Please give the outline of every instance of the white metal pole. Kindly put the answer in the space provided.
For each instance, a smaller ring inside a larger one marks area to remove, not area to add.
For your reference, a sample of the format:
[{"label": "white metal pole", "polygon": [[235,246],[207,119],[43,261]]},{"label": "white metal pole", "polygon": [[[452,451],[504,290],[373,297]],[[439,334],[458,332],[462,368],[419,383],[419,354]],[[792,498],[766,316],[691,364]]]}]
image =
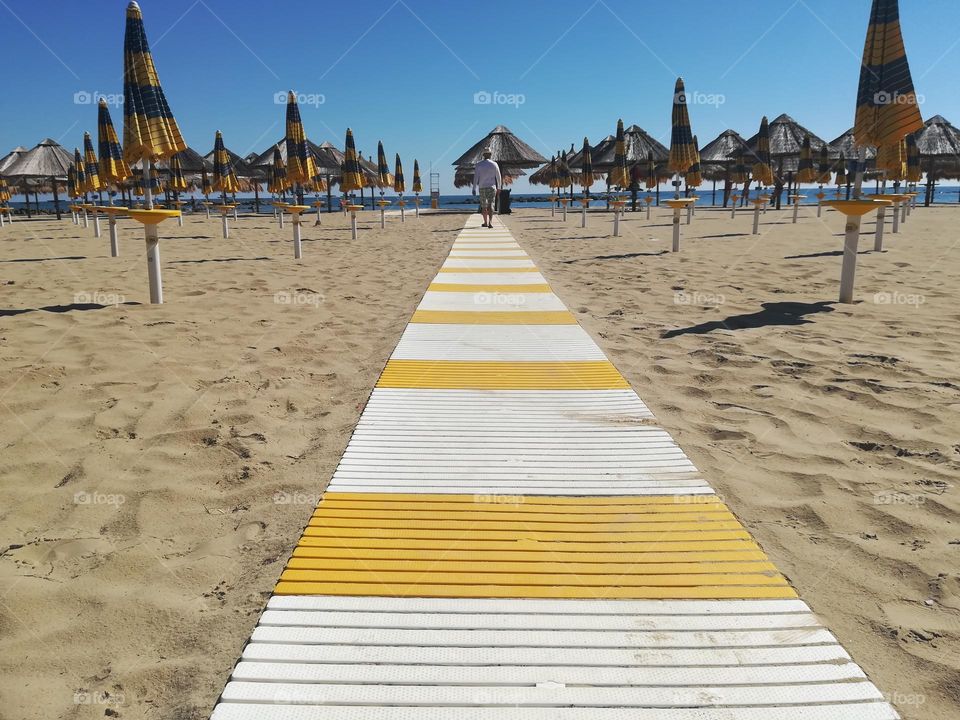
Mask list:
[{"label": "white metal pole", "polygon": [[293,232],[294,254],[295,259],[302,259],[301,236],[301,226],[299,213],[292,213]]},{"label": "white metal pole", "polygon": [[83,225],[85,229],[89,228],[89,222],[87,210],[84,207],[83,212]]},{"label": "white metal pole", "polygon": [[101,237],[101,229],[99,219],[99,214],[95,210],[93,213],[94,237],[99,238]]},{"label": "white metal pole", "polygon": [[897,203],[894,203],[893,209],[892,228],[892,234],[899,234],[900,208]]},{"label": "white metal pole", "polygon": [[356,240],[358,236],[357,229],[357,225],[356,212],[351,210],[351,236],[353,240]]},{"label": "white metal pole", "polygon": [[380,212],[380,225],[381,229],[385,229],[385,208],[381,205]]},{"label": "white metal pole", "polygon": [[221,213],[222,225],[222,230],[223,238],[225,239],[229,238],[229,228],[228,213],[227,209],[223,209]]},{"label": "white metal pole", "polygon": [[795,195],[794,200],[792,222],[794,224],[796,224],[798,220],[799,201]]},{"label": "white metal pole", "polygon": [[[163,298],[159,248],[158,225],[154,224],[145,224],[146,249],[149,283],[150,303],[155,304],[163,304]],[[152,201],[148,201],[152,206]]]},{"label": "white metal pole", "polygon": [[233,209],[233,219],[238,222],[238,211],[236,205]]},{"label": "white metal pole", "polygon": [[116,219],[113,213],[111,213],[108,221],[109,227],[111,254],[112,257],[119,257],[119,247],[117,225]]},{"label": "white metal pole", "polygon": [[615,208],[614,214],[613,225],[613,236],[619,236],[619,220],[620,216],[619,209]]},{"label": "white metal pole", "polygon": [[691,224],[693,211],[693,203],[687,204],[686,224]]},{"label": "white metal pole", "polygon": [[847,216],[845,230],[844,251],[841,274],[839,301],[843,303],[852,303],[856,265],[857,251],[860,232],[861,215]]},{"label": "white metal pole", "polygon": [[651,212],[651,207],[652,203],[647,202],[649,203],[646,203],[646,220],[650,220]]},{"label": "white metal pole", "polygon": [[584,203],[582,209],[581,227],[584,228],[586,227],[586,214],[587,212],[586,203]]},{"label": "white metal pole", "polygon": [[753,234],[755,235],[759,233],[759,228],[760,210],[761,204],[758,199],[755,204],[752,235]]}]

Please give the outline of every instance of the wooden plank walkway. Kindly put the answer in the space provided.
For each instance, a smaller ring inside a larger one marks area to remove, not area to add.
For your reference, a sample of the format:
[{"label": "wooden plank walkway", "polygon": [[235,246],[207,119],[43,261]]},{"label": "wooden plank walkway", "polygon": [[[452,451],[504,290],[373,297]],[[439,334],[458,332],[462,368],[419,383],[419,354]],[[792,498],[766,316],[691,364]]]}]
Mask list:
[{"label": "wooden plank walkway", "polygon": [[899,716],[788,583],[572,315],[503,225],[488,230],[472,215],[420,304],[374,389],[327,491],[309,522],[212,715],[215,720],[766,720],[893,720]]}]

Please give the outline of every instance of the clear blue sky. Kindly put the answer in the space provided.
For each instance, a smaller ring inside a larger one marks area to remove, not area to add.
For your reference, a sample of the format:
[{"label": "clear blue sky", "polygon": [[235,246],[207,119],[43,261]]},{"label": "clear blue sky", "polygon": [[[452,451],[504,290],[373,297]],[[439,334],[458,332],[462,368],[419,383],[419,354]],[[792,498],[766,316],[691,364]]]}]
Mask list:
[{"label": "clear blue sky", "polygon": [[[342,145],[346,126],[352,126],[360,149],[370,155],[381,139],[390,157],[399,151],[409,176],[416,156],[425,176],[432,164],[441,174],[441,190],[452,192],[453,160],[498,123],[504,124],[546,156],[587,136],[594,142],[614,132],[618,116],[664,140],[668,139],[673,83],[682,74],[689,95],[700,100],[690,107],[693,129],[703,145],[729,126],[747,137],[755,132],[761,116],[786,112],[828,141],[850,127],[870,0],[778,0],[761,4],[698,0],[682,3],[611,0],[492,0],[481,4],[435,0],[369,0],[357,3],[231,0],[141,0],[148,36],[164,90],[188,143],[203,154],[212,148],[215,129],[222,130],[228,147],[241,154],[262,150],[282,136],[284,109],[273,97],[291,88],[306,96],[302,114],[309,139]],[[70,148],[81,144],[83,131],[96,132],[96,104],[82,104],[86,93],[121,94],[125,0],[68,3],[49,0],[0,0],[0,46],[5,63],[0,120],[0,154],[19,144],[30,147],[48,135]],[[960,0],[901,0],[901,24],[924,117],[939,113],[959,123]],[[502,93],[505,104],[474,104],[475,92]],[[120,133],[122,107],[111,110]]]}]

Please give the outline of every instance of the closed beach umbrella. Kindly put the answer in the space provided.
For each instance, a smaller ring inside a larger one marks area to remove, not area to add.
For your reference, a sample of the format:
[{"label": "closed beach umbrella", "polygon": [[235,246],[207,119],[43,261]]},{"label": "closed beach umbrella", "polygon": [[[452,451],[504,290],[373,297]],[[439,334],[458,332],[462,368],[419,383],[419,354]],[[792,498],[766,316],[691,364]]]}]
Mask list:
[{"label": "closed beach umbrella", "polygon": [[286,167],[283,161],[280,146],[278,145],[274,147],[271,181],[271,185],[267,188],[273,193],[279,195],[283,193],[288,187]]},{"label": "closed beach umbrella", "polygon": [[617,125],[615,145],[615,152],[613,166],[610,171],[609,176],[610,184],[624,189],[630,185],[630,177],[626,162],[626,147],[623,120],[619,119]]},{"label": "closed beach umbrella", "polygon": [[647,189],[652,189],[657,187],[659,183],[656,168],[656,162],[651,150],[648,154],[646,165],[646,175],[645,184]]},{"label": "closed beach umbrella", "polygon": [[744,160],[744,156],[742,153],[737,155],[731,167],[730,178],[730,182],[733,184],[742,184],[747,182],[748,176],[748,170]]},{"label": "closed beach umbrella", "polygon": [[[799,183],[811,183],[816,181],[817,177],[817,173],[814,168],[810,137],[805,136],[800,152],[797,179]],[[827,146],[823,146],[825,151]]]},{"label": "closed beach umbrella", "polygon": [[76,165],[72,163],[68,169],[67,180],[67,190],[69,197],[74,199],[78,198],[82,195],[77,180]]},{"label": "closed beach umbrella", "polygon": [[287,166],[286,181],[291,185],[309,185],[318,174],[314,157],[308,146],[307,139],[302,122],[296,96],[293,91],[289,91],[286,112],[286,133],[285,140],[287,156]]},{"label": "closed beach umbrella", "polygon": [[[413,177],[412,190],[414,193],[418,193],[422,192],[422,183],[418,161],[415,158],[414,164]],[[918,157],[918,162],[919,160],[919,154]]]},{"label": "closed beach umbrella", "polygon": [[354,137],[350,128],[346,130],[345,147],[345,154],[341,176],[340,188],[345,193],[360,190],[365,186],[365,181],[358,160]]},{"label": "closed beach umbrella", "polygon": [[695,158],[694,162],[690,167],[685,177],[685,184],[689,187],[699,187],[703,182],[700,155],[699,153],[697,136],[693,136],[693,146],[695,154]]},{"label": "closed beach umbrella", "polygon": [[189,186],[183,174],[182,164],[178,155],[171,156],[169,164],[170,177],[169,186],[171,190],[178,194],[187,190]]},{"label": "closed beach umbrella", "polygon": [[581,163],[580,184],[586,193],[595,181],[593,172],[592,155],[592,150],[587,137],[584,137],[581,153]]},{"label": "closed beach umbrella", "polygon": [[[923,123],[916,96],[900,28],[898,0],[873,0],[869,24],[865,43],[858,89],[854,136],[857,147],[871,145],[878,148],[877,168],[893,173],[903,173],[899,145],[905,136],[922,128]],[[862,173],[861,168],[857,175],[858,191]]]},{"label": "closed beach umbrella", "polygon": [[906,152],[905,139],[901,139],[898,143],[889,143],[879,146],[877,152],[877,167],[884,172],[884,178],[896,181],[902,180],[905,176],[906,172]]},{"label": "closed beach umbrella", "polygon": [[132,172],[132,190],[134,195],[142,197],[144,194],[143,177],[141,169],[134,169]]},{"label": "closed beach umbrella", "polygon": [[685,90],[682,78],[678,78],[675,85],[672,113],[671,140],[668,161],[668,170],[672,173],[677,175],[686,174],[696,160],[696,149],[690,124],[689,115],[686,103]]},{"label": "closed beach umbrella", "polygon": [[907,155],[906,159],[907,165],[907,182],[916,183],[920,181],[922,176],[920,151],[915,134],[906,135],[906,143]]},{"label": "closed beach umbrella", "polygon": [[567,160],[567,152],[563,151],[557,164],[557,187],[562,189],[572,186],[573,184],[571,172]]},{"label": "closed beach umbrella", "polygon": [[123,183],[131,174],[130,167],[124,159],[122,149],[105,100],[101,98],[98,108],[98,138],[99,160],[99,175],[104,187],[116,187]]},{"label": "closed beach umbrella", "polygon": [[817,171],[817,181],[820,185],[829,184],[831,173],[831,167],[828,152],[828,146],[824,145],[821,149],[819,156]]},{"label": "closed beach umbrella", "polygon": [[766,115],[762,119],[759,132],[757,138],[757,144],[755,155],[757,161],[753,164],[752,171],[753,178],[762,186],[768,186],[774,184],[774,178],[772,169],[770,163],[770,150],[769,127],[768,121]]},{"label": "closed beach umbrella", "polygon": [[89,133],[84,133],[84,192],[97,193],[104,187],[100,179],[98,162],[91,137]]},{"label": "closed beach umbrella", "polygon": [[382,197],[384,189],[392,184],[393,179],[390,174],[385,153],[382,142],[378,142],[377,165],[377,183]]},{"label": "closed beach umbrella", "polygon": [[405,190],[405,183],[401,161],[399,154],[395,154],[395,167],[393,188],[398,194],[402,195]]},{"label": "closed beach umbrella", "polygon": [[224,199],[228,193],[232,194],[240,191],[239,183],[226,150],[221,132],[218,130],[215,137],[214,152],[213,183],[213,189],[222,193]]},{"label": "closed beach umbrella", "polygon": [[81,196],[86,192],[85,188],[86,184],[85,164],[81,155],[79,148],[75,148],[73,165],[75,169],[75,173],[78,192],[77,198]]},{"label": "closed beach umbrella", "polygon": [[[154,160],[166,158],[187,148],[160,84],[146,36],[141,10],[137,2],[130,2],[127,8],[124,44],[124,110],[123,157],[129,166],[143,160],[145,173],[150,175],[150,165]],[[152,208],[152,200],[147,198],[148,209]]]},{"label": "closed beach umbrella", "polygon": [[212,185],[208,176],[206,168],[201,169],[201,191],[205,198],[209,199],[209,196],[213,191]]},{"label": "closed beach umbrella", "polygon": [[9,187],[5,178],[0,177],[0,204],[4,204],[8,203],[11,199],[11,194],[9,190]]}]

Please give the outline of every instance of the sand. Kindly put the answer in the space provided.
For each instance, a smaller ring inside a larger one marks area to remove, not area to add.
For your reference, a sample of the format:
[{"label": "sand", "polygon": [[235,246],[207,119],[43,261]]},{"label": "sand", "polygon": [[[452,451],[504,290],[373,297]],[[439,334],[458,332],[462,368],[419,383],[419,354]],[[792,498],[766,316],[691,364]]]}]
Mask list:
[{"label": "sand", "polygon": [[304,226],[303,262],[294,262],[290,224],[281,232],[271,217],[241,219],[224,242],[218,220],[188,218],[182,230],[169,220],[160,227],[166,305],[144,305],[148,297],[141,227],[121,220],[121,258],[109,258],[109,241],[64,219],[21,222],[0,232],[0,719],[150,718],[179,720],[206,718],[340,455],[373,385],[465,215],[391,219],[386,232],[365,212],[358,241],[351,241],[347,222],[340,214],[324,215],[322,227]]},{"label": "sand", "polygon": [[699,210],[691,226],[683,225],[682,252],[672,254],[669,209],[655,211],[650,221],[628,212],[621,238],[610,237],[611,215],[590,216],[585,230],[572,212],[565,224],[547,211],[520,211],[506,221],[552,285],[706,477],[907,720],[954,720],[960,716],[960,437],[960,207],[917,208],[899,235],[886,234],[884,253],[873,253],[873,221],[865,222],[858,265],[856,305],[839,305],[837,300],[844,218],[831,211],[818,220],[814,209],[803,208],[799,224],[791,224],[792,209],[763,215],[760,236],[751,236],[752,212]]},{"label": "sand", "polygon": [[[270,218],[242,220],[225,243],[216,220],[162,225],[166,304],[86,308],[83,303],[144,302],[147,291],[141,240],[129,222],[124,223],[121,259],[107,258],[107,241],[69,223],[46,220],[0,230],[0,609],[0,718],[206,718],[319,494],[331,474],[374,381],[465,216],[436,216],[380,230],[367,212],[360,240],[352,243],[341,216],[324,216],[323,228],[304,227],[304,261],[293,262],[289,226],[281,233]],[[957,491],[960,422],[958,209],[919,209],[882,254],[869,252],[873,238],[862,239],[855,305],[835,305],[843,219],[830,212],[819,222],[808,208],[794,227],[788,211],[764,215],[761,237],[750,237],[751,215],[702,210],[684,231],[683,252],[670,255],[668,216],[626,215],[621,238],[609,238],[610,215],[593,215],[583,231],[575,214],[564,224],[545,211],[519,207],[507,222],[556,290],[801,593],[908,720],[953,720],[960,712],[960,533]]]}]

